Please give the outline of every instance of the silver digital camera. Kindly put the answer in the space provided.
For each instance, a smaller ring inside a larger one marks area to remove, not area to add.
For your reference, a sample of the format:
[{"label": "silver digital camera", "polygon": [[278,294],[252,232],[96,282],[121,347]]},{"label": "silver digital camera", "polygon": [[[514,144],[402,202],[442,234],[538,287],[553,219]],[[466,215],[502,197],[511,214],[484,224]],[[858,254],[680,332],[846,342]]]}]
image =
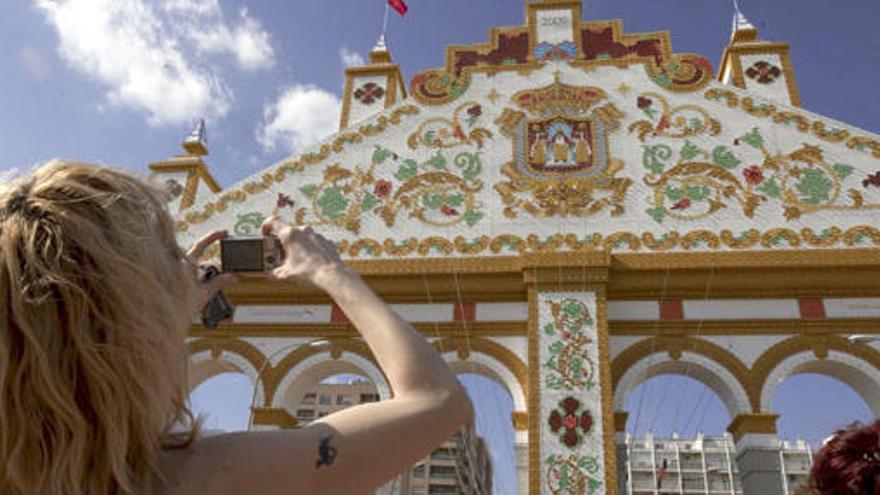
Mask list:
[{"label": "silver digital camera", "polygon": [[270,236],[256,238],[231,238],[221,239],[220,248],[221,268],[222,272],[268,272],[281,265],[284,260],[284,250],[278,238]]}]

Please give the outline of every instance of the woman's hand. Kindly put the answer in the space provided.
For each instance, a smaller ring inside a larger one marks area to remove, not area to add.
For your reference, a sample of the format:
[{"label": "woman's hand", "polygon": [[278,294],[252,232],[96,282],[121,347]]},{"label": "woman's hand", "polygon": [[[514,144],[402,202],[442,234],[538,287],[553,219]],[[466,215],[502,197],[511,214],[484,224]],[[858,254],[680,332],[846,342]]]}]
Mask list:
[{"label": "woman's hand", "polygon": [[225,273],[203,282],[198,279],[198,273],[200,260],[207,248],[221,239],[227,237],[228,233],[226,230],[219,230],[207,234],[197,241],[187,253],[186,258],[193,270],[193,274],[197,279],[198,294],[195,311],[198,312],[221,290],[236,283],[239,280],[235,274]]},{"label": "woman's hand", "polygon": [[285,259],[282,265],[277,268],[271,273],[272,277],[282,280],[297,279],[307,282],[326,290],[326,285],[333,276],[342,273],[346,268],[338,253],[336,246],[330,241],[321,235],[313,231],[311,227],[296,227],[282,221],[276,217],[271,217],[262,224],[262,231],[264,235],[273,235],[279,239],[285,252]]}]

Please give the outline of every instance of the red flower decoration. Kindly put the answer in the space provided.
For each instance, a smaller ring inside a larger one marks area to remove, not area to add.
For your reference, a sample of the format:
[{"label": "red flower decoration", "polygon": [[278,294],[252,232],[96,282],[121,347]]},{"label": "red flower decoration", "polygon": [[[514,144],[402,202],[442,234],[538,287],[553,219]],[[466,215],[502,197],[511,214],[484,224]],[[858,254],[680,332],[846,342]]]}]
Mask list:
[{"label": "red flower decoration", "polygon": [[467,112],[470,117],[476,118],[481,116],[482,114],[482,109],[480,104],[472,106],[468,108]]},{"label": "red flower decoration", "polygon": [[373,194],[379,198],[383,198],[389,195],[392,190],[392,184],[388,180],[380,179],[375,183]]},{"label": "red flower decoration", "polygon": [[783,74],[780,68],[766,61],[758,61],[746,70],[746,74],[749,78],[753,79],[762,84],[769,84],[773,82]]},{"label": "red flower decoration", "polygon": [[880,170],[874,174],[869,174],[862,182],[863,188],[867,188],[870,186],[876,187],[880,187]]},{"label": "red flower decoration", "polygon": [[763,171],[760,167],[755,165],[756,166],[751,166],[743,170],[743,174],[745,179],[748,184],[753,185],[757,185],[761,183],[764,179]]},{"label": "red flower decoration", "polygon": [[444,214],[448,216],[453,216],[458,215],[458,213],[456,209],[449,206],[450,205],[444,204],[441,208],[441,212]]},{"label": "red flower decoration", "polygon": [[652,100],[648,98],[643,96],[639,96],[637,99],[637,107],[640,109],[644,109],[650,107],[652,104]]},{"label": "red flower decoration", "polygon": [[385,90],[380,86],[372,82],[367,82],[355,91],[354,97],[362,103],[366,105],[369,105],[382,98],[385,94]]},{"label": "red flower decoration", "polygon": [[588,410],[582,408],[581,402],[572,397],[568,397],[559,402],[559,408],[552,411],[548,419],[548,423],[553,433],[560,435],[560,441],[569,448],[573,448],[580,444],[582,437],[590,432],[594,420]]},{"label": "red flower decoration", "polygon": [[282,193],[278,193],[276,204],[276,208],[292,207],[291,208],[295,206],[295,202],[287,195]]},{"label": "red flower decoration", "polygon": [[675,203],[671,208],[674,210],[685,210],[691,207],[691,202],[690,198],[683,198]]}]

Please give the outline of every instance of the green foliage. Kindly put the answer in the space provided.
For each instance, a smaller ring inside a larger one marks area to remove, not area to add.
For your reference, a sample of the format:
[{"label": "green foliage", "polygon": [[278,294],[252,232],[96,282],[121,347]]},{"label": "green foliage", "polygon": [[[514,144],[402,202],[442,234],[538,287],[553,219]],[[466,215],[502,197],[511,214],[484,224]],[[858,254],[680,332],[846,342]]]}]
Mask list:
[{"label": "green foliage", "polygon": [[646,213],[654,219],[657,223],[662,223],[667,213],[666,207],[656,207],[652,208],[646,209]]},{"label": "green foliage", "polygon": [[667,186],[664,190],[665,194],[670,201],[677,201],[683,198],[685,193],[682,189],[672,186]]},{"label": "green foliage", "polygon": [[763,137],[758,128],[753,128],[753,130],[741,137],[742,140],[751,146],[757,149],[761,149],[764,145],[764,141]]},{"label": "green foliage", "polygon": [[709,187],[704,185],[699,186],[688,186],[686,189],[688,197],[695,201],[703,201],[707,199],[710,193]]},{"label": "green foliage", "polygon": [[713,162],[718,165],[727,169],[733,169],[740,165],[741,161],[735,157],[735,156],[726,146],[718,146],[713,149],[712,156]]},{"label": "green foliage", "polygon": [[671,158],[673,153],[671,148],[669,146],[662,144],[650,146],[643,146],[643,165],[651,172],[655,174],[661,174],[666,166],[666,162]]},{"label": "green foliage", "polygon": [[382,203],[376,196],[369,192],[367,192],[363,197],[361,206],[364,211],[368,211],[371,210]]},{"label": "green foliage", "polygon": [[300,190],[307,198],[312,199],[314,196],[317,190],[317,185],[313,184],[309,184],[301,187]]},{"label": "green foliage", "polygon": [[349,199],[344,196],[342,192],[342,188],[338,186],[333,186],[324,189],[323,193],[319,198],[317,203],[322,212],[322,214],[332,219],[338,219],[344,216],[349,204]]},{"label": "green foliage", "polygon": [[472,181],[478,177],[482,172],[482,166],[479,152],[462,152],[454,157],[454,163],[457,167],[462,169],[462,177],[469,181]]},{"label": "green foliage", "polygon": [[838,163],[833,165],[834,170],[840,180],[844,180],[852,174],[854,170],[854,167],[846,164]]},{"label": "green foliage", "polygon": [[806,204],[815,205],[828,200],[834,184],[822,170],[809,168],[801,170],[801,178],[798,182],[796,187],[801,196],[801,201]]},{"label": "green foliage", "polygon": [[446,170],[447,161],[445,157],[438,151],[435,155],[430,158],[427,162],[428,165],[435,169],[442,170]]},{"label": "green foliage", "polygon": [[377,145],[376,144],[373,154],[372,159],[372,163],[379,164],[383,163],[391,155],[390,151]]},{"label": "green foliage", "polygon": [[474,210],[468,210],[464,215],[464,221],[469,227],[473,227],[478,221],[484,217],[484,213]]},{"label": "green foliage", "polygon": [[683,146],[680,152],[681,160],[691,160],[703,153],[703,150],[688,140]]},{"label": "green foliage", "polygon": [[757,188],[758,191],[763,193],[772,198],[780,198],[782,190],[775,178],[771,178],[771,179],[764,182],[761,186]]},{"label": "green foliage", "polygon": [[418,165],[416,161],[412,159],[405,159],[398,169],[394,174],[395,178],[401,181],[406,181],[410,179],[418,174]]}]

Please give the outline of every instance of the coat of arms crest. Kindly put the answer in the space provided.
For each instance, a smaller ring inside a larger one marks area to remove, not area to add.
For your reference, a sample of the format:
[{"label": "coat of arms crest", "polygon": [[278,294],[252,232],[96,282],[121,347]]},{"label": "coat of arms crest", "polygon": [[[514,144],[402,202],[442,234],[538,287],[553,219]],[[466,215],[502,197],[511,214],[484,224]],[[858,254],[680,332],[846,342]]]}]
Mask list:
[{"label": "coat of arms crest", "polygon": [[511,180],[495,185],[505,205],[504,214],[513,219],[521,209],[537,217],[564,216],[589,216],[611,206],[611,215],[618,216],[624,212],[623,201],[632,179],[615,176],[623,168],[622,163],[611,158],[608,149],[608,134],[618,130],[623,115],[607,98],[606,94],[601,88],[587,86],[581,87],[563,84],[557,72],[555,82],[543,88],[521,91],[512,97],[513,104],[525,111],[506,108],[497,122],[502,133],[513,140],[513,161],[503,166],[502,173]]}]

